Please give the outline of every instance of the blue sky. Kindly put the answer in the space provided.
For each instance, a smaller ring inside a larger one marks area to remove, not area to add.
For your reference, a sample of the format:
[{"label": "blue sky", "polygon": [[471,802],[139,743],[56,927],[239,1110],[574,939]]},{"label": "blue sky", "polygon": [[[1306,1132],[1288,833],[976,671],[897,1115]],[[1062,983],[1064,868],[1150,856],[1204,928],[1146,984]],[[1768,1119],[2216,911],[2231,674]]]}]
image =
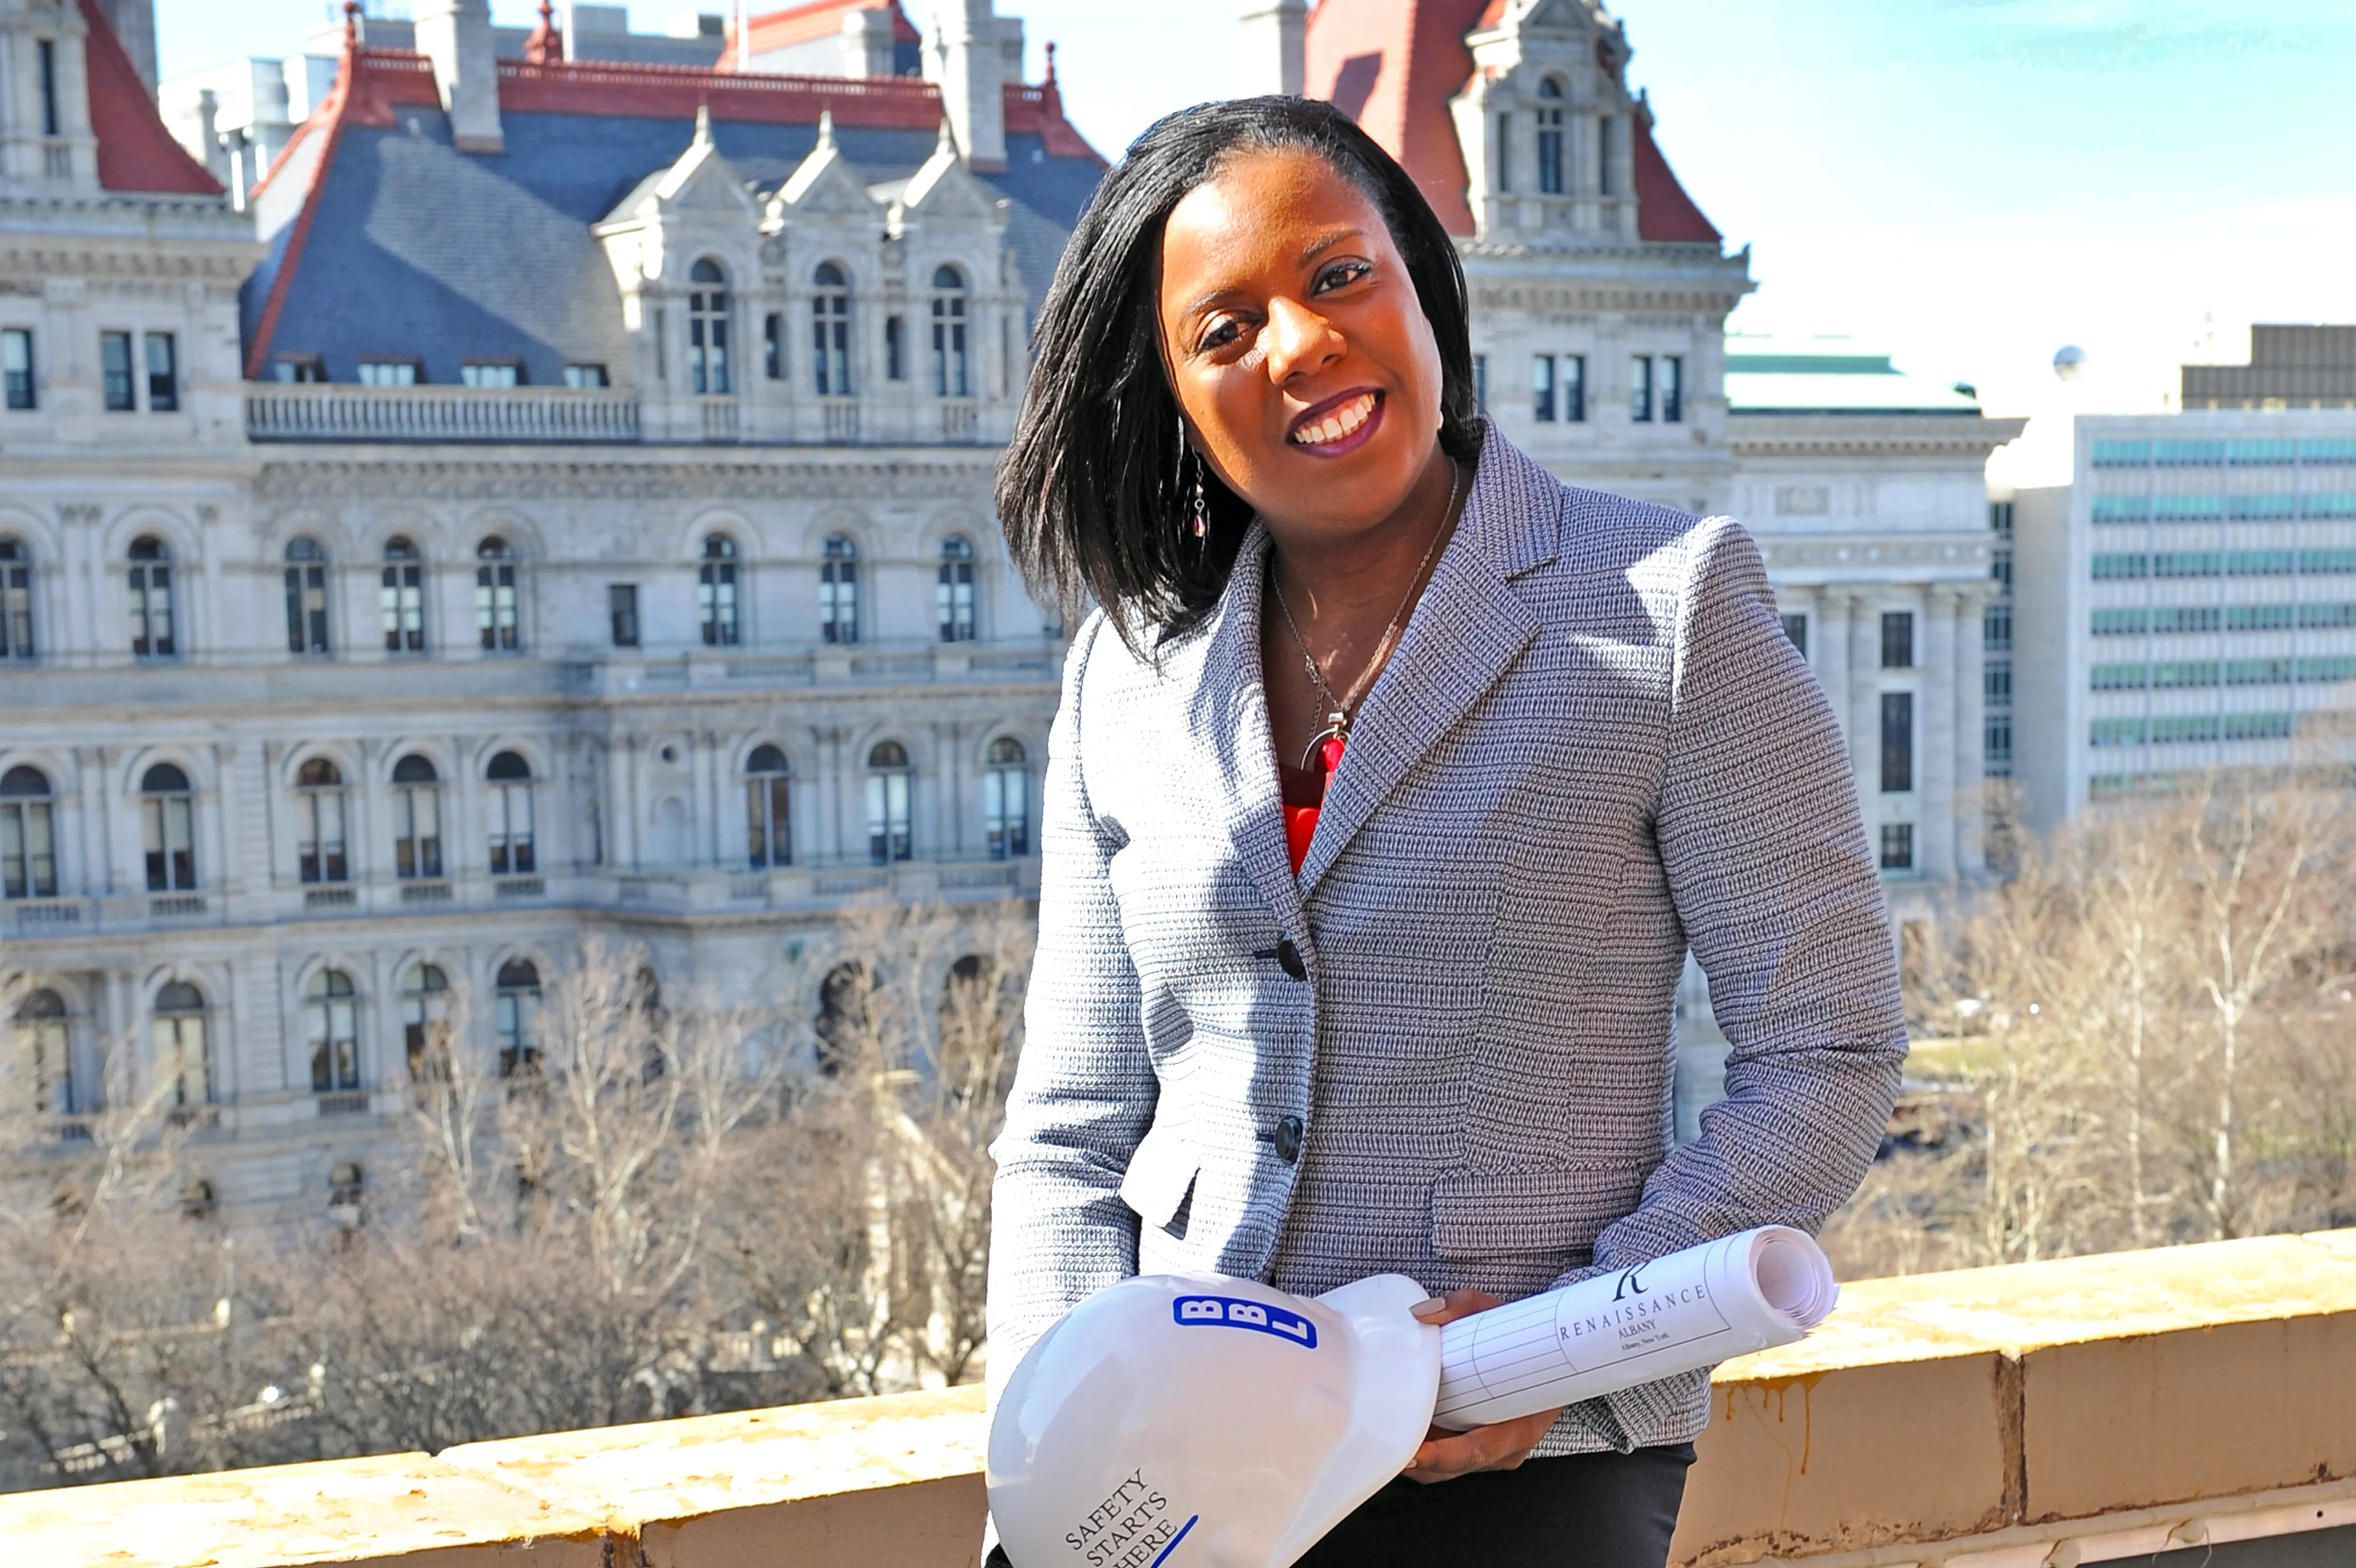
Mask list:
[{"label": "blue sky", "polygon": [[[2356,320],[2356,4],[2341,0],[1623,0],[1615,6],[1635,48],[1631,80],[1650,91],[1661,142],[1687,188],[1735,246],[1750,243],[1759,292],[1737,312],[1736,325],[1794,333],[1842,333],[1897,351],[1908,367],[1978,385],[1994,411],[2048,409],[2058,393],[2046,366],[2061,343],[2081,343],[2100,374],[2073,394],[2121,407],[2152,407],[2184,359],[2240,360],[2250,320]],[[1036,75],[1041,46],[1055,39],[1068,112],[1108,155],[1159,113],[1229,90],[1232,0],[1000,0],[1026,20]],[[328,8],[315,0],[156,0],[165,74],[241,54],[287,54]],[[634,5],[640,29],[666,28],[674,6]],[[501,21],[529,21],[530,0],[494,0]]]}]

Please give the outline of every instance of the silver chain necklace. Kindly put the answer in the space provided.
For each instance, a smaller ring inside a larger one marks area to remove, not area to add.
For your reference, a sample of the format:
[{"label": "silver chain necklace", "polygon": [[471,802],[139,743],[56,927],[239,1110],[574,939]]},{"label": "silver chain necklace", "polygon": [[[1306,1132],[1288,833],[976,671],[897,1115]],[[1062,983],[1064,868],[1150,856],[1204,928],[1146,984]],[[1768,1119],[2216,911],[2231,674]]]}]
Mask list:
[{"label": "silver chain necklace", "polygon": [[1302,754],[1301,768],[1308,771],[1310,760],[1325,740],[1337,739],[1346,745],[1356,705],[1383,663],[1451,518],[1462,482],[1462,468],[1451,460],[1451,487],[1447,505],[1408,587],[1376,646],[1358,677],[1344,695],[1338,698],[1311,652],[1301,629],[1284,597],[1278,574],[1271,569],[1269,581],[1279,608],[1302,658],[1303,666],[1328,710],[1325,726],[1311,738]]}]

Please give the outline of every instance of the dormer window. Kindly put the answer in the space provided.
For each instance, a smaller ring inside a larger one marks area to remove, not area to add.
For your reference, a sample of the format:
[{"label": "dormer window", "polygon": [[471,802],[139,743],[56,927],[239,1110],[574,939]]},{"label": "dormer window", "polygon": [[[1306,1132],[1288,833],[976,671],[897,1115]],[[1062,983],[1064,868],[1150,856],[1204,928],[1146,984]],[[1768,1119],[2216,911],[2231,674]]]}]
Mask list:
[{"label": "dormer window", "polygon": [[173,334],[166,332],[144,333],[142,345],[145,360],[147,403],[150,413],[175,412],[178,409],[178,392],[177,343]]},{"label": "dormer window", "polygon": [[510,360],[469,360],[461,366],[461,382],[466,386],[478,388],[514,388],[523,384],[522,368],[517,361]]},{"label": "dormer window", "polygon": [[105,331],[101,334],[102,396],[103,407],[110,412],[133,412],[135,408],[135,384],[134,377],[132,335],[126,331]]},{"label": "dormer window", "polygon": [[964,275],[955,267],[942,264],[933,274],[932,330],[933,366],[936,394],[942,397],[964,397],[969,395],[968,338],[968,306]]},{"label": "dormer window", "polygon": [[1541,81],[1537,91],[1540,101],[1537,114],[1537,163],[1538,188],[1542,194],[1558,195],[1564,193],[1564,90],[1558,80],[1550,77]]},{"label": "dormer window", "polygon": [[695,262],[691,269],[690,314],[690,373],[693,392],[703,394],[726,394],[730,390],[727,348],[728,304],[725,275],[718,263],[707,257]]},{"label": "dormer window", "polygon": [[568,388],[579,390],[605,388],[610,385],[607,367],[602,363],[570,363],[563,368],[563,384]]},{"label": "dormer window", "polygon": [[372,386],[410,386],[419,384],[423,379],[416,359],[360,359],[357,368],[359,384]]},{"label": "dormer window", "polygon": [[319,356],[313,354],[283,354],[274,359],[272,368],[273,380],[282,383],[325,383],[328,379],[324,362]]},{"label": "dormer window", "polygon": [[49,138],[61,134],[57,47],[54,38],[42,38],[37,41],[37,49],[42,117],[42,134]]},{"label": "dormer window", "polygon": [[0,381],[5,381],[5,408],[13,411],[27,411],[37,407],[33,333],[29,328],[8,328],[0,331]]},{"label": "dormer window", "polygon": [[852,392],[849,366],[850,354],[851,297],[848,276],[837,263],[823,263],[815,270],[813,306],[814,338],[813,366],[816,393],[820,396],[849,397]]}]

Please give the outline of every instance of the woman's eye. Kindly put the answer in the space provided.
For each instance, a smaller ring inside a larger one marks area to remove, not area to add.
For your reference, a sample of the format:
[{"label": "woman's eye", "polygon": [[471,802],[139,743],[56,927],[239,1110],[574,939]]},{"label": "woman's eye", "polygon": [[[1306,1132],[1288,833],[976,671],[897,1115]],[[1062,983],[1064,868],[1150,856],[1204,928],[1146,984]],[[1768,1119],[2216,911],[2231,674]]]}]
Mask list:
[{"label": "woman's eye", "polygon": [[1324,293],[1359,280],[1371,272],[1371,263],[1362,260],[1350,260],[1336,263],[1322,270],[1317,276],[1312,292]]},{"label": "woman's eye", "polygon": [[1235,341],[1240,330],[1237,323],[1231,317],[1222,317],[1212,323],[1206,329],[1198,343],[1197,352],[1214,351]]}]

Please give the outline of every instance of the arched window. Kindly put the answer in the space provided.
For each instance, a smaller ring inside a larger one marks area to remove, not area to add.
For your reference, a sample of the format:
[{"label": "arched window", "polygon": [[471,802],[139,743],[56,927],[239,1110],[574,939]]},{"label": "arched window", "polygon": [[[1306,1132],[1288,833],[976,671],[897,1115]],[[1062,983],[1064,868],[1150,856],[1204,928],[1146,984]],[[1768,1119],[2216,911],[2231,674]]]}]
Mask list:
[{"label": "arched window", "polygon": [[933,275],[932,337],[934,378],[937,396],[963,397],[970,395],[968,343],[968,306],[965,279],[955,266],[941,265]]},{"label": "arched window", "polygon": [[746,789],[749,865],[755,871],[791,864],[790,807],[790,772],[787,759],[776,746],[765,744],[755,748],[746,762]]},{"label": "arched window", "polygon": [[54,990],[42,989],[29,993],[19,1005],[15,1017],[16,1051],[30,1093],[30,1111],[39,1115],[70,1115],[75,1112],[67,1006]]},{"label": "arched window", "polygon": [[814,1047],[818,1068],[823,1075],[833,1076],[862,1055],[871,1019],[870,1006],[871,977],[863,962],[855,961],[836,966],[825,977],[820,985],[820,1009],[814,1026]]},{"label": "arched window", "polygon": [[402,757],[394,768],[392,800],[396,877],[405,880],[439,878],[444,875],[438,775],[431,760],[412,753]]},{"label": "arched window", "polygon": [[964,1070],[948,1069],[941,1074],[954,1099],[961,1102],[970,1100],[973,1087],[969,1075],[972,1069],[988,1061],[988,1053],[1000,1044],[997,973],[993,961],[969,952],[954,961],[946,975],[937,1017],[943,1061],[960,1065]]},{"label": "arched window", "polygon": [[155,1069],[174,1086],[174,1105],[183,1108],[209,1104],[213,1100],[205,999],[199,988],[182,981],[164,984],[155,997],[152,1034]]},{"label": "arched window", "polygon": [[1541,193],[1558,195],[1564,193],[1564,141],[1565,110],[1561,103],[1565,91],[1559,80],[1548,76],[1538,83],[1537,93],[1540,102],[1536,113],[1537,183]]},{"label": "arched window", "polygon": [[448,986],[445,972],[435,964],[419,963],[412,965],[402,979],[400,1003],[408,1069],[412,1080],[423,1080],[431,1072],[437,1076],[446,1075],[446,1065],[429,1062],[429,1055],[439,1047],[434,1033],[445,1017]]},{"label": "arched window", "polygon": [[154,536],[144,536],[133,542],[128,553],[129,615],[132,650],[135,657],[155,659],[176,658],[175,614],[173,606],[171,554],[167,544]]},{"label": "arched window", "polygon": [[297,774],[298,863],[300,880],[306,884],[348,882],[348,877],[344,785],[339,769],[331,760],[316,757],[305,761]]},{"label": "arched window", "polygon": [[535,868],[531,773],[524,757],[512,751],[502,751],[492,757],[487,768],[489,864],[494,875],[530,874]]},{"label": "arched window", "polygon": [[849,537],[834,533],[824,541],[820,591],[821,630],[824,641],[840,644],[855,643],[859,639],[859,593],[857,547]]},{"label": "arched window", "polygon": [[194,889],[198,884],[193,848],[193,788],[182,768],[166,762],[149,768],[143,778],[141,808],[147,886],[152,891],[166,892]]},{"label": "arched window", "polygon": [[690,275],[690,374],[694,392],[723,395],[729,392],[728,334],[729,302],[724,274],[718,263],[706,257],[692,263]]},{"label": "arched window", "polygon": [[346,1092],[360,1089],[357,1046],[357,1002],[351,977],[338,970],[327,969],[316,972],[305,989],[305,1019],[311,1057],[312,1087],[315,1093]]},{"label": "arched window", "polygon": [[397,653],[422,653],[425,649],[423,609],[423,560],[415,545],[406,537],[395,536],[385,545],[380,593],[381,622],[387,651]]},{"label": "arched window", "polygon": [[197,1221],[208,1220],[214,1216],[217,1207],[217,1193],[212,1184],[202,1176],[191,1176],[183,1186],[179,1194],[180,1215],[183,1219]]},{"label": "arched window", "polygon": [[519,649],[517,570],[514,553],[504,537],[493,535],[483,540],[477,552],[478,559],[476,597],[477,616],[481,646],[485,650],[511,651]]},{"label": "arched window", "polygon": [[1012,736],[994,739],[987,749],[983,788],[985,837],[991,858],[1002,861],[1029,854],[1027,757],[1023,745]]},{"label": "arched window", "polygon": [[699,613],[702,642],[707,646],[735,646],[739,641],[739,612],[737,548],[731,538],[715,532],[703,540],[698,592]]},{"label": "arched window", "polygon": [[506,1077],[536,1071],[539,1055],[535,1026],[541,1000],[541,981],[535,965],[527,960],[510,960],[502,965],[496,977],[495,1005],[495,1028],[498,1037],[500,1075]]},{"label": "arched window", "polygon": [[937,594],[937,612],[939,639],[945,643],[974,640],[976,636],[974,575],[975,552],[972,543],[961,535],[951,535],[941,542]]},{"label": "arched window", "polygon": [[296,655],[319,655],[330,653],[327,588],[327,558],[322,547],[308,538],[297,538],[285,547],[284,582],[289,651]]},{"label": "arched window", "polygon": [[872,863],[879,865],[912,858],[911,811],[911,768],[908,755],[902,744],[887,740],[873,746],[868,757],[867,800]]},{"label": "arched window", "polygon": [[31,583],[32,568],[29,553],[21,541],[11,537],[0,537],[0,660],[30,660],[35,655]]},{"label": "arched window", "polygon": [[851,318],[851,294],[848,277],[839,265],[830,262],[819,264],[814,275],[813,317],[813,366],[816,394],[824,397],[848,397],[853,394],[850,366]]},{"label": "arched window", "polygon": [[58,887],[51,783],[39,769],[19,764],[0,776],[0,873],[7,899],[56,897]]}]

